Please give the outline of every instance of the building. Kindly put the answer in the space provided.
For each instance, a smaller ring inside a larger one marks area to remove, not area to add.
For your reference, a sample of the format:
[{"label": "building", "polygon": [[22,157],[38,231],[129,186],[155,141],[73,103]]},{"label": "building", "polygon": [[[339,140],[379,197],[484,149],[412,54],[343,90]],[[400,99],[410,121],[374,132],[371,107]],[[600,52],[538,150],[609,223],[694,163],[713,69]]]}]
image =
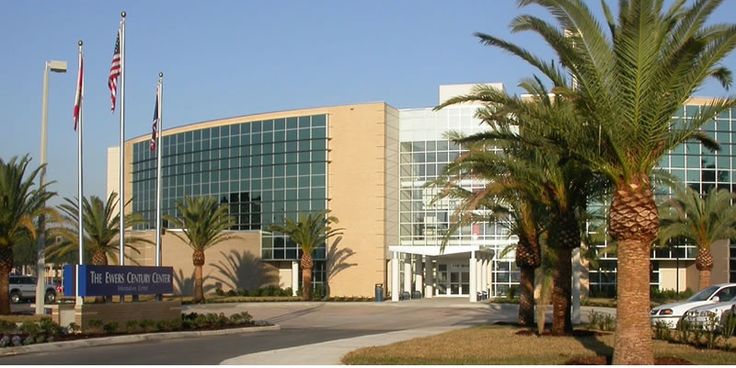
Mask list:
[{"label": "building", "polygon": [[[252,290],[269,285],[298,289],[298,247],[282,235],[269,233],[269,225],[304,212],[327,209],[340,220],[339,226],[345,229],[341,241],[317,252],[314,285],[328,284],[332,296],[373,296],[375,284],[383,284],[395,301],[403,292],[432,296],[464,296],[473,301],[483,290],[492,296],[505,294],[519,279],[512,252],[502,257],[502,250],[512,242],[502,223],[478,223],[460,228],[441,250],[441,236],[449,226],[456,203],[451,200],[432,201],[436,193],[424,185],[438,176],[463,150],[446,137],[447,130],[469,134],[484,129],[474,115],[478,105],[465,104],[434,111],[430,108],[400,109],[381,102],[268,113],[208,121],[169,129],[163,132],[163,213],[174,214],[176,201],[185,196],[215,195],[236,219],[235,239],[206,251],[205,287]],[[660,162],[663,168],[703,191],[713,185],[736,189],[736,132],[736,108],[728,114],[722,114],[703,128],[724,145],[717,155],[701,151],[699,144],[688,144],[678,148]],[[149,149],[148,135],[126,141],[126,197],[133,200],[127,211],[140,212],[150,223],[137,231],[153,240],[155,211],[156,159]],[[653,251],[653,285],[663,289],[697,288],[697,272],[694,267],[695,247],[685,244],[670,249]],[[163,240],[163,264],[174,266],[178,289],[185,293],[191,285],[191,250],[171,234],[177,229],[168,229]],[[600,269],[583,270],[582,287],[595,295],[608,293],[615,284],[615,258],[604,253]],[[716,263],[712,277],[714,282],[736,280],[736,248],[725,240],[714,248]],[[118,148],[111,148],[108,153],[108,191],[117,191]],[[472,85],[440,86],[440,102],[469,90]],[[142,264],[153,264],[154,248],[142,245],[140,254],[130,255]],[[677,115],[686,118],[707,101],[693,98]],[[470,189],[484,184],[470,180],[464,183]]]}]

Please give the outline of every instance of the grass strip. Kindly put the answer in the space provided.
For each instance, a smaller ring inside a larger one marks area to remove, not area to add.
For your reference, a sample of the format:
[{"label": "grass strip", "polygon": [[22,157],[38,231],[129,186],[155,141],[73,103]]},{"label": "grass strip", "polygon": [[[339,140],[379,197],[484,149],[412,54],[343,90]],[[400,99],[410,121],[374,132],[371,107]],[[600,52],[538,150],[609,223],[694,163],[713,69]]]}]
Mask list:
[{"label": "grass strip", "polygon": [[[544,364],[563,364],[570,359],[580,357],[594,357],[598,355],[612,355],[613,333],[598,335],[566,337],[527,335],[517,335],[518,327],[489,325],[453,331],[429,337],[419,338],[384,346],[363,348],[347,354],[342,360],[344,364],[375,365],[399,364],[406,365],[432,364],[451,365],[469,364],[480,365],[521,365]],[[736,352],[697,349],[691,346],[654,340],[655,357],[671,357],[684,359],[693,363],[711,365],[736,363]],[[731,345],[736,347],[736,338],[731,338]]]}]

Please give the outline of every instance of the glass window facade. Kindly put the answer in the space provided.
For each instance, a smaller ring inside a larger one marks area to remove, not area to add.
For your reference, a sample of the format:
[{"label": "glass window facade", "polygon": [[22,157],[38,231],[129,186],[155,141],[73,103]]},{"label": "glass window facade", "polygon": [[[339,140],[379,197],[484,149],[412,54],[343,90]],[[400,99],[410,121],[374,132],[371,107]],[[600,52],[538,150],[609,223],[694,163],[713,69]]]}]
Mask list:
[{"label": "glass window facade", "polygon": [[[672,174],[688,186],[701,193],[706,193],[714,187],[736,191],[736,131],[736,109],[733,108],[720,114],[704,124],[700,130],[720,144],[720,151],[713,152],[695,142],[687,142],[676,147],[661,158],[657,167]],[[591,295],[608,295],[615,290],[615,263],[605,262],[601,262],[601,269],[590,269],[590,279]],[[693,261],[697,255],[697,246],[691,242],[683,241],[673,242],[667,247],[654,249],[652,253],[653,264],[657,264],[656,260],[684,260]],[[677,111],[673,117],[675,127],[701,113],[701,105],[687,105]],[[660,198],[673,194],[668,188],[656,188],[656,195]],[[730,259],[730,279],[736,280],[735,262]],[[652,286],[659,287],[658,268],[653,273]],[[615,262],[616,255],[603,253],[601,258]],[[736,254],[732,247],[731,253]],[[602,243],[601,248],[607,246]]]},{"label": "glass window facade", "polygon": [[[237,221],[231,230],[267,230],[270,224],[282,224],[285,217],[296,219],[297,214],[325,210],[327,201],[327,114],[245,122],[192,130],[163,137],[163,191],[162,214],[176,215],[176,202],[186,196],[214,196],[222,203],[228,205],[229,212]],[[133,144],[133,211],[142,214],[148,222],[141,229],[155,228],[156,184],[156,156],[149,149],[149,141]],[[299,256],[296,245],[282,235],[264,232],[261,257],[265,260],[296,260]],[[324,259],[324,249],[317,252],[317,259]]]},{"label": "glass window facade", "polygon": [[[401,110],[400,141],[400,245],[438,245],[452,222],[453,212],[457,205],[457,200],[447,199],[431,203],[437,191],[431,188],[425,188],[425,184],[441,175],[445,167],[463,152],[463,148],[452,143],[446,137],[446,132],[455,131],[468,135],[485,129],[474,116],[477,106],[470,105],[447,108],[435,113],[428,109],[411,109]],[[710,152],[698,143],[688,142],[675,148],[660,160],[658,167],[681,179],[688,186],[703,193],[714,187],[736,191],[736,108],[715,117],[700,129],[718,142],[722,148],[716,152]],[[476,244],[492,249],[498,253],[508,244],[506,228],[502,222],[490,222],[464,226],[451,236],[448,246]],[[590,295],[609,295],[615,291],[616,271],[616,254],[603,251],[599,254],[601,259],[600,268],[590,270]],[[652,287],[659,287],[658,260],[694,260],[697,254],[696,244],[683,241],[665,248],[657,248],[651,253],[655,266],[652,272]],[[518,282],[518,271],[513,263],[513,251],[504,259],[494,262],[493,266],[495,295],[502,295],[511,286]],[[676,111],[675,124],[697,116],[701,110],[700,105],[688,105]],[[468,180],[461,184],[467,189],[472,190],[483,187],[483,182]],[[591,204],[591,209],[605,213],[607,205]],[[664,196],[671,194],[667,188],[656,188],[657,195]],[[591,231],[605,231],[604,227],[590,226]],[[731,266],[731,278],[736,281],[736,268]],[[735,256],[731,255],[730,264],[736,265]],[[598,244],[602,251],[609,244]],[[736,254],[736,248],[732,248],[732,254]]]},{"label": "glass window facade", "polygon": [[[412,109],[400,110],[400,128],[399,177],[400,181],[399,206],[399,243],[404,246],[439,246],[451,223],[455,223],[454,212],[460,200],[448,198],[432,202],[438,192],[437,188],[424,187],[426,184],[442,175],[446,167],[464,152],[464,148],[452,142],[447,138],[446,133],[452,131],[467,135],[481,132],[486,129],[475,116],[478,105],[452,106],[436,112],[429,109]],[[473,223],[462,227],[450,235],[447,246],[477,245],[498,254],[511,242],[508,238],[508,230],[502,221]],[[513,261],[515,255],[511,252],[507,256],[492,263],[493,295],[501,295],[507,293],[511,285],[518,284],[519,272]],[[440,296],[446,292],[445,288],[449,285],[451,294],[456,294],[463,290],[462,282],[453,285],[451,274],[443,273],[442,268],[447,264],[439,264],[437,285]],[[469,191],[484,188],[486,183],[480,180],[468,179],[460,184]],[[449,284],[443,284],[449,280]]]}]

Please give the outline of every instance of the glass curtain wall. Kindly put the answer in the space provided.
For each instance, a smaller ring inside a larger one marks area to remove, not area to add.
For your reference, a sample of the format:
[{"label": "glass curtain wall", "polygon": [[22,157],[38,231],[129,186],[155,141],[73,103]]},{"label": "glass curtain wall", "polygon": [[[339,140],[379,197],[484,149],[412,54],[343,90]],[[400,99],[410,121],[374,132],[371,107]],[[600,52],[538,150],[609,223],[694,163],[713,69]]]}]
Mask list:
[{"label": "glass curtain wall", "polygon": [[[690,142],[680,145],[663,157],[658,164],[658,168],[668,172],[693,189],[701,193],[706,193],[713,187],[726,189],[736,192],[736,109],[731,109],[720,114],[702,126],[701,130],[710,137],[719,142],[721,150],[712,152],[698,143]],[[615,294],[616,253],[600,253],[602,261],[599,268],[590,270],[590,288],[592,296],[611,296]],[[659,287],[659,261],[668,260],[693,262],[697,254],[696,245],[686,241],[672,243],[666,247],[654,249],[652,253],[652,272],[651,283],[653,287]],[[678,110],[674,118],[677,124],[697,116],[701,110],[701,105],[689,104]],[[736,250],[733,243],[730,250],[730,281],[736,281],[736,260]],[[659,187],[655,189],[659,200],[672,194],[668,188]],[[604,249],[608,244],[599,244],[599,248]]]},{"label": "glass curtain wall", "polygon": [[[325,210],[327,198],[327,115],[297,116],[271,120],[251,121],[191,130],[163,137],[163,190],[162,213],[177,216],[175,205],[184,196],[214,196],[222,203],[228,205],[229,212],[237,221],[231,230],[267,230],[272,223],[283,224],[285,216],[296,220],[297,214]],[[156,201],[156,156],[149,149],[149,141],[134,144],[133,151],[133,211],[142,214],[148,222],[139,229],[154,229]],[[296,245],[282,235],[263,232],[262,260],[298,260],[300,255]],[[323,265],[317,264],[315,280],[321,280]],[[316,254],[316,260],[323,261],[325,256],[323,246]]]}]

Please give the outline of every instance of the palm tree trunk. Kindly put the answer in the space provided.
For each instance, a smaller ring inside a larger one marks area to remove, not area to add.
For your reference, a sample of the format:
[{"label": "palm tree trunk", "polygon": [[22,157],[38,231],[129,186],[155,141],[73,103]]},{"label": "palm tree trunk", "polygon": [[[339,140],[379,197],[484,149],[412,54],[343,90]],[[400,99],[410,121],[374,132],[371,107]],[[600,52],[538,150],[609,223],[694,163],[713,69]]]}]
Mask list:
[{"label": "palm tree trunk", "polygon": [[617,260],[617,322],[614,343],[613,365],[642,364],[652,365],[654,361],[652,334],[649,315],[650,305],[650,257],[651,245],[657,234],[659,226],[659,219],[656,206],[647,174],[642,174],[631,183],[619,183],[614,192],[609,214],[609,231],[613,238],[618,241]]},{"label": "palm tree trunk", "polygon": [[193,300],[194,303],[201,303],[204,299],[203,288],[203,284],[202,265],[194,265],[194,277]]},{"label": "palm tree trunk", "polygon": [[572,332],[571,313],[571,278],[572,274],[571,249],[563,246],[555,249],[557,260],[557,266],[553,272],[553,277],[554,283],[552,297],[553,311],[552,335],[565,335]]},{"label": "palm tree trunk", "polygon": [[193,303],[199,303],[204,301],[203,284],[203,276],[202,267],[205,262],[205,256],[203,251],[199,250],[195,250],[193,253],[194,277],[193,298]]},{"label": "palm tree trunk", "polygon": [[701,244],[698,248],[698,254],[696,258],[695,263],[696,267],[699,272],[699,291],[711,285],[711,273],[713,266],[713,258],[709,248],[710,248],[710,244]]},{"label": "palm tree trunk", "polygon": [[302,292],[303,300],[308,301],[312,299],[312,278],[313,260],[311,254],[303,252],[301,260],[302,274]]},{"label": "palm tree trunk", "polygon": [[700,290],[701,290],[711,285],[711,270],[704,269],[699,271],[699,284]]},{"label": "palm tree trunk", "polygon": [[520,267],[520,294],[518,318],[520,326],[533,327],[534,325],[534,296],[535,274],[535,267],[525,265]]},{"label": "palm tree trunk", "polygon": [[12,245],[8,245],[0,247],[0,315],[7,315],[11,314],[9,292],[9,276],[13,266],[13,252]]},{"label": "palm tree trunk", "polygon": [[614,346],[613,364],[653,364],[653,349],[651,339],[651,324],[648,312],[650,308],[650,291],[649,278],[650,248],[649,243],[635,240],[627,240],[618,242],[617,305],[617,321]]}]

